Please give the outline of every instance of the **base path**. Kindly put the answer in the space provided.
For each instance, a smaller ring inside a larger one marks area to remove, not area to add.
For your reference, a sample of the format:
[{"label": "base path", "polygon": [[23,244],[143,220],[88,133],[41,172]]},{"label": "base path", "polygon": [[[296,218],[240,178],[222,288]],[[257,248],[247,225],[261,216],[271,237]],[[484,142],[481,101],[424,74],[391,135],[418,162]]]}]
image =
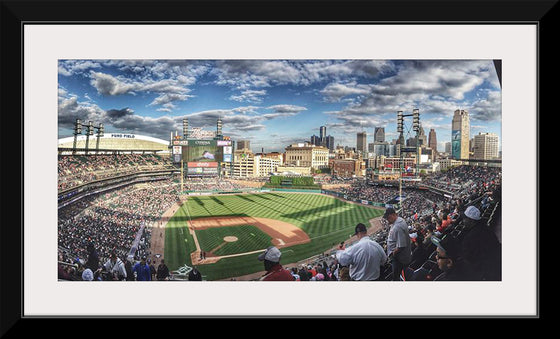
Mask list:
[{"label": "base path", "polygon": [[[165,237],[165,230],[167,223],[182,205],[183,202],[178,202],[165,211],[160,220],[153,223],[151,227],[151,235],[150,250],[152,257],[153,263],[159,262],[159,260],[164,259]],[[185,199],[181,199],[182,201]]]},{"label": "base path", "polygon": [[[310,242],[310,238],[303,230],[292,224],[274,219],[251,217],[211,217],[207,218],[196,219],[188,222],[189,231],[194,238],[197,249],[195,252],[191,253],[191,257],[193,265],[206,264],[213,263],[222,258],[245,255],[253,252],[222,256],[215,256],[211,253],[206,253],[203,259],[201,256],[201,251],[195,231],[216,227],[225,227],[247,225],[252,225],[271,236],[273,245],[279,248],[301,244]],[[261,253],[264,249],[260,250],[252,253]]]},{"label": "base path", "polygon": [[[266,271],[262,271],[242,276],[226,278],[227,279],[219,279],[222,281],[250,281],[258,279],[267,273]],[[368,228],[367,233],[370,237],[378,233],[383,229],[383,225],[380,216],[369,220],[370,227]],[[298,267],[298,268],[302,265],[306,266],[313,263],[313,259],[305,259],[297,262],[287,263],[281,263],[284,268]],[[352,236],[344,243],[351,244],[357,242],[358,240],[357,236]],[[337,247],[334,247],[324,252],[329,253],[337,250]],[[256,252],[262,252],[261,250]]]}]

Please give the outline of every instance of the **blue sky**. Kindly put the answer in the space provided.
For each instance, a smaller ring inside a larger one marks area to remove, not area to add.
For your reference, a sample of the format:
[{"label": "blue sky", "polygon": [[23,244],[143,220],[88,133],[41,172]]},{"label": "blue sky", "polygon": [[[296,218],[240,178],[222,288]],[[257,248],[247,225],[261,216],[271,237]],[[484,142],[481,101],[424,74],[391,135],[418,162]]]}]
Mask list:
[{"label": "blue sky", "polygon": [[[445,142],[450,141],[453,112],[457,109],[469,110],[472,137],[482,131],[499,134],[501,150],[501,90],[492,60],[128,60],[58,60],[58,138],[71,136],[75,119],[104,124],[106,133],[122,132],[146,135],[168,140],[171,131],[182,134],[182,118],[189,117],[189,126],[215,131],[218,116],[223,119],[223,132],[234,140],[250,139],[253,151],[283,151],[290,143],[309,141],[312,134],[319,135],[319,126],[326,125],[328,135],[334,136],[336,145],[356,147],[356,132],[366,130],[369,142],[373,142],[374,127],[384,127],[387,141],[397,138],[396,127],[396,114],[400,110],[409,115],[416,108],[420,110],[422,125],[427,135],[431,127],[437,132],[438,150],[443,151]],[[405,138],[412,137],[411,118],[405,118]]]}]

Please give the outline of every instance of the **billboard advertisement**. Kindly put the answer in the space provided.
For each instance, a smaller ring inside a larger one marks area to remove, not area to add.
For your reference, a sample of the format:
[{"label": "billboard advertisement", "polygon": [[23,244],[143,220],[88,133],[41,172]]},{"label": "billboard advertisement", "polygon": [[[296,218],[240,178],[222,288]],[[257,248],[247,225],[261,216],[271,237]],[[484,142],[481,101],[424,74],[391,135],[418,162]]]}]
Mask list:
[{"label": "billboard advertisement", "polygon": [[223,162],[232,162],[232,154],[224,154],[223,157]]},{"label": "billboard advertisement", "polygon": [[192,168],[216,168],[218,167],[218,163],[216,162],[188,162],[187,165],[187,167]]},{"label": "billboard advertisement", "polygon": [[187,168],[187,174],[192,175],[217,175],[218,173],[218,169],[216,168],[211,168],[205,167],[207,168],[197,167],[191,167]]},{"label": "billboard advertisement", "polygon": [[461,131],[459,130],[452,130],[452,157],[456,159],[460,159],[461,157]]}]

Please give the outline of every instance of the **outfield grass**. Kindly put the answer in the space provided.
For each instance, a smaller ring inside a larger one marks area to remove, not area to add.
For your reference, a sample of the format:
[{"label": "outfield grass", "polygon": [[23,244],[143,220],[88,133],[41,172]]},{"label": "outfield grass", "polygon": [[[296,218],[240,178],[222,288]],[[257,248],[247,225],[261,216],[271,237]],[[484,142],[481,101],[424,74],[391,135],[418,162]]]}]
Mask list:
[{"label": "outfield grass", "polygon": [[[173,270],[185,264],[191,266],[190,253],[196,250],[193,238],[188,232],[186,220],[193,219],[214,216],[248,216],[275,219],[293,224],[306,232],[311,239],[310,243],[284,248],[281,262],[285,264],[298,261],[326,251],[341,241],[347,240],[353,233],[355,225],[361,221],[369,227],[368,220],[380,216],[384,211],[365,206],[344,202],[329,196],[314,194],[271,192],[273,193],[189,197],[187,203],[180,208],[167,224],[165,239],[165,256],[167,265]],[[215,248],[223,237],[229,235],[237,236],[240,240],[234,243],[227,244],[220,248],[221,253],[242,253],[266,248],[270,242],[270,238],[266,239],[260,231],[254,227],[255,232],[248,231],[252,226],[237,226],[237,230],[228,227],[197,232],[197,237],[204,250]],[[208,281],[253,273],[263,269],[262,263],[257,260],[255,254],[223,259],[214,264],[202,265],[199,268]],[[246,236],[251,233],[258,235],[258,241],[252,241]]]}]

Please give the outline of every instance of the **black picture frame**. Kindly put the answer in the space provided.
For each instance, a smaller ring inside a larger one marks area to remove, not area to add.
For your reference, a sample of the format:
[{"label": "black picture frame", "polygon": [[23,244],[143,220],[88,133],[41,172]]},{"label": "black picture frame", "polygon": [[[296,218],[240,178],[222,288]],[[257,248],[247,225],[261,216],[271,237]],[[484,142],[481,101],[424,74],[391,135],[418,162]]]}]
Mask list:
[{"label": "black picture frame", "polygon": [[[161,1],[122,1],[2,1],[0,9],[2,51],[0,80],[2,91],[0,103],[2,159],[2,207],[0,272],[1,276],[0,293],[0,335],[8,337],[28,335],[35,329],[30,324],[31,320],[23,316],[23,233],[24,229],[23,210],[24,165],[23,158],[23,69],[23,27],[28,24],[81,23],[132,25],[138,23],[165,24],[211,23],[270,23],[285,24],[300,23],[310,25],[324,23],[375,24],[379,23],[398,24],[408,23],[421,24],[515,24],[519,23],[536,24],[538,28],[538,82],[537,135],[541,135],[540,122],[542,107],[547,106],[555,96],[552,92],[555,86],[544,86],[547,81],[556,80],[558,72],[551,49],[555,43],[554,29],[558,26],[558,1],[486,1],[442,0],[422,1],[402,0],[380,1]],[[538,297],[537,314],[528,318],[541,318],[540,291]],[[53,334],[60,333],[57,325],[43,329]],[[540,198],[535,202],[537,206],[537,226],[540,221]],[[537,175],[540,175],[540,138],[538,148]],[[538,197],[540,184],[537,176]]]}]

